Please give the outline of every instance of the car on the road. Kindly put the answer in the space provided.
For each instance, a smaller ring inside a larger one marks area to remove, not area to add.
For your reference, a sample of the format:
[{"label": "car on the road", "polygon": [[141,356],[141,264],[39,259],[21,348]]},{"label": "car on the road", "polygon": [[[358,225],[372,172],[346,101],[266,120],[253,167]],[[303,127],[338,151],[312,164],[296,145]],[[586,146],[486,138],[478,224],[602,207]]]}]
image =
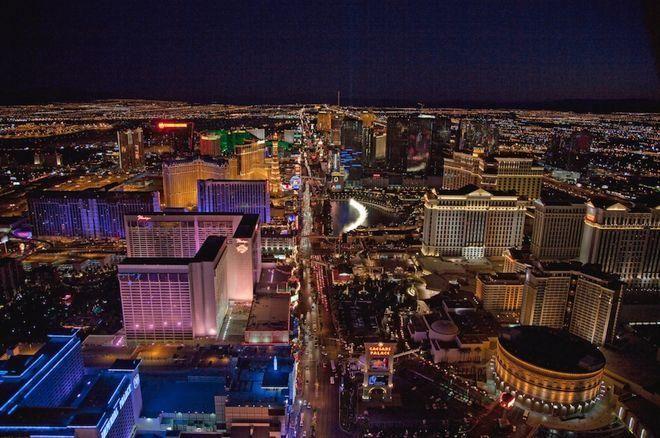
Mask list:
[{"label": "car on the road", "polygon": [[526,422],[529,416],[530,412],[529,410],[525,410],[522,416],[522,421],[525,422]]}]

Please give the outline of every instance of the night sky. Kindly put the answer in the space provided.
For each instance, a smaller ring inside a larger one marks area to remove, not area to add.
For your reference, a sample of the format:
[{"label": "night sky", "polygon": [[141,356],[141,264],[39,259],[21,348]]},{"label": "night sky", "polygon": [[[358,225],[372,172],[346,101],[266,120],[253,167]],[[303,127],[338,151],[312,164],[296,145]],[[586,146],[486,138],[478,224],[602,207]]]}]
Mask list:
[{"label": "night sky", "polygon": [[0,104],[42,100],[122,97],[248,103],[335,102],[337,89],[342,91],[342,103],[353,104],[489,102],[539,102],[572,99],[660,99],[660,81],[657,66],[657,32],[660,28],[655,3],[630,0],[604,1],[457,1],[402,2],[221,1],[144,2],[50,1],[41,2],[4,0],[0,6],[2,61],[0,65]]}]

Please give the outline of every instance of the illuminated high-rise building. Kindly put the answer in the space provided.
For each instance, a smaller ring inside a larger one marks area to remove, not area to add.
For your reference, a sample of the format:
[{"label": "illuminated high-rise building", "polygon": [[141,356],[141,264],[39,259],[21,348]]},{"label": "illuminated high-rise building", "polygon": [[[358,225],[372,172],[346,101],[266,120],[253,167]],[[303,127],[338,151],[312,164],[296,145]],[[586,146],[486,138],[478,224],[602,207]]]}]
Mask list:
[{"label": "illuminated high-rise building", "polygon": [[250,301],[253,295],[253,286],[261,276],[261,241],[259,219],[258,215],[250,214],[245,215],[224,213],[159,213],[150,215],[125,215],[127,257],[138,258],[194,258],[207,238],[213,236],[222,236],[226,238],[227,248],[227,283],[229,300]]},{"label": "illuminated high-rise building", "polygon": [[97,239],[106,238],[123,238],[125,235],[123,215],[133,213],[149,213],[160,210],[160,199],[159,192],[155,191],[144,192],[138,191],[115,191],[108,187],[99,189],[73,190],[61,190],[31,191],[28,196],[28,211],[34,234],[40,236],[80,237]]},{"label": "illuminated high-rise building", "polygon": [[288,143],[293,144],[297,137],[297,131],[292,129],[288,129],[284,130],[282,138],[283,138],[283,141]]},{"label": "illuminated high-rise building", "polygon": [[422,251],[423,255],[458,257],[469,259],[501,255],[505,249],[522,245],[525,204],[518,196],[486,191],[470,184],[458,190],[440,191],[432,191],[426,195],[424,205],[424,219],[422,239]]},{"label": "illuminated high-rise building", "polygon": [[371,166],[375,161],[375,135],[373,127],[368,127],[364,126],[362,130],[362,138],[361,142],[362,146],[362,164],[366,166]]},{"label": "illuminated high-rise building", "polygon": [[255,171],[261,170],[265,169],[265,141],[259,141],[235,146],[234,153],[237,160],[238,172],[239,177],[246,177]]},{"label": "illuminated high-rise building", "polygon": [[545,164],[552,167],[575,172],[584,172],[588,169],[590,162],[590,150],[593,137],[587,131],[577,131],[568,135],[560,133],[555,133],[551,136],[544,159]]},{"label": "illuminated high-rise building", "polygon": [[577,199],[567,199],[557,194],[552,194],[536,200],[533,204],[535,208],[534,224],[531,241],[531,252],[538,260],[567,260],[579,258],[583,226],[586,209],[585,203]]},{"label": "illuminated high-rise building", "polygon": [[119,159],[120,169],[123,171],[129,171],[144,166],[144,151],[143,132],[142,127],[132,130],[117,131],[117,142],[119,149]]},{"label": "illuminated high-rise building", "polygon": [[7,256],[0,256],[0,297],[4,297],[6,301],[11,301],[14,295],[14,292],[23,285],[24,277],[24,272],[19,259]]},{"label": "illuminated high-rise building", "polygon": [[414,115],[390,116],[387,121],[387,146],[386,150],[388,170],[397,174],[419,175],[424,176],[432,180],[438,180],[436,185],[440,186],[443,173],[443,154],[448,151],[450,138],[451,124],[449,118],[439,118],[429,115],[419,114]]},{"label": "illuminated high-rise building", "polygon": [[341,130],[343,123],[344,118],[337,114],[333,114],[331,120],[331,128],[329,134],[329,143],[333,145],[337,145],[337,146],[341,144]]},{"label": "illuminated high-rise building", "polygon": [[579,263],[536,263],[527,270],[521,308],[520,323],[524,325],[541,325],[556,328],[566,328],[572,333],[598,345],[612,341],[617,325],[620,304],[624,286],[613,277],[603,273],[595,266],[583,266]]},{"label": "illuminated high-rise building", "polygon": [[270,198],[268,185],[268,181],[260,180],[238,180],[216,179],[207,179],[198,181],[198,211],[207,213],[219,212],[251,214],[258,214],[260,218],[261,222],[270,222]]},{"label": "illuminated high-rise building", "polygon": [[528,157],[508,156],[485,157],[474,153],[454,152],[451,158],[444,158],[444,166],[443,189],[457,189],[468,184],[473,184],[488,190],[508,191],[513,190],[517,194],[530,200],[536,199],[540,197],[543,175],[543,168],[534,164],[533,159]]},{"label": "illuminated high-rise building", "polygon": [[515,315],[519,315],[522,299],[524,283],[524,276],[516,273],[498,273],[494,274],[486,273],[482,273],[477,275],[475,296],[483,303],[483,308],[497,315],[509,313]]},{"label": "illuminated high-rise building", "polygon": [[374,138],[375,160],[381,160],[386,158],[387,142],[387,136],[384,132],[383,134],[376,134]]},{"label": "illuminated high-rise building", "polygon": [[282,192],[282,188],[280,172],[279,160],[278,141],[273,141],[271,146],[272,150],[271,154],[270,163],[269,179],[270,195],[276,197],[280,196]]},{"label": "illuminated high-rise building", "polygon": [[140,359],[117,359],[109,369],[85,368],[83,362],[82,343],[77,330],[63,330],[58,333],[49,334],[44,345],[35,350],[28,348],[23,351],[17,346],[18,353],[0,361],[0,437],[105,437],[128,438],[134,435],[142,407],[142,396],[139,372]]},{"label": "illuminated high-rise building", "polygon": [[360,119],[362,123],[363,127],[368,128],[372,126],[377,119],[375,115],[371,112],[367,111],[363,111],[360,115]]},{"label": "illuminated high-rise building", "polygon": [[200,140],[199,151],[201,155],[210,156],[216,157],[221,155],[221,139],[220,135],[213,133],[204,133],[200,135]]},{"label": "illuminated high-rise building", "polygon": [[193,145],[194,123],[182,121],[155,121],[151,133],[149,141],[152,145],[165,146],[169,148],[177,157],[188,156],[193,152]]},{"label": "illuminated high-rise building", "polygon": [[516,249],[517,248],[508,248],[503,253],[504,262],[502,268],[502,272],[509,273],[522,273],[526,272],[527,268],[531,267],[532,260],[528,251]]},{"label": "illuminated high-rise building", "polygon": [[535,165],[532,158],[511,156],[499,156],[494,158],[494,162],[486,159],[486,167],[484,172],[482,173],[481,186],[485,188],[490,188],[501,191],[513,191],[520,196],[530,200],[537,199],[540,195],[542,185],[543,171],[543,167]]},{"label": "illuminated high-rise building", "polygon": [[166,207],[185,208],[194,208],[197,204],[197,181],[212,178],[228,178],[229,168],[227,161],[223,159],[216,159],[203,156],[200,157],[181,159],[163,162],[162,172],[163,174],[163,184],[165,203]]},{"label": "illuminated high-rise building", "polygon": [[330,176],[328,183],[328,187],[331,191],[335,192],[343,190],[346,177],[346,173],[343,165],[341,159],[341,151],[338,149],[332,149],[329,153],[330,155],[328,161],[328,169]]},{"label": "illuminated high-rise building", "polygon": [[332,125],[332,120],[333,116],[332,112],[324,111],[319,111],[317,118],[317,122],[316,129],[321,132],[330,132]]},{"label": "illuminated high-rise building", "polygon": [[347,116],[342,120],[340,135],[340,142],[343,147],[355,150],[362,150],[362,129],[363,127],[362,120]]},{"label": "illuminated high-rise building", "polygon": [[483,159],[478,155],[461,152],[453,152],[451,158],[444,158],[443,189],[458,189],[470,184],[478,186],[481,182],[481,168],[485,168],[485,164],[483,164]]},{"label": "illuminated high-rise building", "polygon": [[617,274],[624,282],[643,287],[660,287],[660,208],[655,204],[631,206],[617,201],[594,199],[586,203],[586,211],[579,259],[583,263],[594,263],[600,265],[605,272]]},{"label": "illuminated high-rise building", "polygon": [[227,278],[228,249],[224,237],[210,236],[204,242],[193,258],[140,258],[128,257],[119,264],[118,271],[124,326],[127,339],[134,342],[180,342],[191,341],[195,338],[216,338],[222,326],[229,302]]},{"label": "illuminated high-rise building", "polygon": [[472,120],[462,119],[459,124],[458,131],[457,150],[471,154],[474,153],[481,155],[489,156],[496,152],[498,144],[498,129],[485,122]]},{"label": "illuminated high-rise building", "polygon": [[372,166],[377,162],[385,159],[386,155],[386,140],[385,127],[377,123],[373,123],[370,127],[363,128],[362,133],[362,163],[366,166]]}]

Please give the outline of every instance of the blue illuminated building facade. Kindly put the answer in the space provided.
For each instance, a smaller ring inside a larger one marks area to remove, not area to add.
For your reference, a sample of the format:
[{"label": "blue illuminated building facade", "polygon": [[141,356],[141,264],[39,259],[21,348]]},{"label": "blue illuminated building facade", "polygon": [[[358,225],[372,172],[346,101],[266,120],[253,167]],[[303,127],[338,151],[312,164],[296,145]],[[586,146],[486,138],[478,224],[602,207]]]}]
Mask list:
[{"label": "blue illuminated building facade", "polygon": [[198,208],[199,212],[259,214],[261,223],[270,222],[270,196],[268,182],[264,180],[236,180],[209,179],[198,181]]},{"label": "blue illuminated building facade", "polygon": [[145,373],[143,377],[143,387],[144,405],[138,427],[138,436],[163,437],[193,429],[202,433],[225,433],[231,436],[291,436],[289,428],[293,425],[289,418],[295,396],[295,362],[291,355],[290,347],[268,347],[244,347],[242,352],[245,356],[232,357],[226,365],[220,365],[209,368],[179,369],[172,373],[165,372]]},{"label": "blue illuminated building facade", "polygon": [[127,192],[90,189],[81,191],[43,191],[31,192],[28,199],[28,206],[30,221],[33,226],[33,235],[38,236],[54,236],[92,238],[98,239],[105,238],[125,238],[123,215],[131,213],[135,214],[155,212],[160,211],[160,198],[158,192]]},{"label": "blue illuminated building facade", "polygon": [[47,343],[33,354],[16,354],[0,361],[0,436],[53,436],[64,437],[83,436],[123,438],[133,436],[142,405],[140,382],[138,371],[140,360],[117,360],[111,369],[100,371],[86,370],[83,365],[80,339],[77,331],[73,330],[65,333],[49,335]]},{"label": "blue illuminated building facade", "polygon": [[340,160],[341,164],[344,168],[350,179],[358,179],[362,177],[363,171],[361,161],[362,163],[362,151],[355,150],[351,148],[345,148],[340,151]]}]

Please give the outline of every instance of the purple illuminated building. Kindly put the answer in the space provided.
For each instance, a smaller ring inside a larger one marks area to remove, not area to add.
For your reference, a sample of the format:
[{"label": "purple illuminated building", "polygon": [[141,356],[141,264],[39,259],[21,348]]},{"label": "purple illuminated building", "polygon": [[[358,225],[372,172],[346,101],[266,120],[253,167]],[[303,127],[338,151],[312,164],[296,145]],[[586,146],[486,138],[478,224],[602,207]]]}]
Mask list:
[{"label": "purple illuminated building", "polygon": [[262,223],[270,223],[270,196],[267,180],[240,180],[208,179],[198,181],[198,211],[203,212],[258,214]]},{"label": "purple illuminated building", "polygon": [[104,238],[125,238],[123,215],[131,213],[147,213],[161,210],[159,192],[119,191],[90,189],[81,191],[38,191],[29,193],[28,204],[29,214],[34,236],[49,236],[78,237],[99,239]]}]

